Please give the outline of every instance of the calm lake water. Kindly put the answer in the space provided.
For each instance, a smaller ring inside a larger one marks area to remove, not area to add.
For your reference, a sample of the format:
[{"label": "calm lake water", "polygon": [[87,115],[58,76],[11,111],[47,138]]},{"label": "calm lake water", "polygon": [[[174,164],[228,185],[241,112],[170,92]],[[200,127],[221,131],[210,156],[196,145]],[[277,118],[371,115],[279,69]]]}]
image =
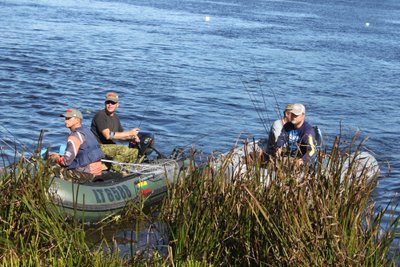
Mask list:
[{"label": "calm lake water", "polygon": [[[400,125],[398,108],[400,100],[400,0],[305,0],[301,1],[235,0],[208,1],[204,0],[122,0],[118,1],[72,0],[2,0],[0,4],[0,132],[2,149],[13,143],[23,144],[28,151],[33,149],[41,129],[45,129],[44,145],[48,146],[63,143],[68,132],[58,114],[70,107],[79,108],[84,114],[84,124],[88,126],[94,113],[103,107],[104,95],[109,90],[119,92],[121,99],[119,113],[125,128],[140,126],[141,130],[155,133],[157,147],[167,155],[176,146],[194,146],[207,154],[215,150],[226,151],[233,146],[238,137],[266,137],[266,129],[286,104],[296,102],[304,103],[307,109],[307,121],[322,128],[328,145],[342,131],[351,135],[360,130],[362,136],[368,136],[367,148],[374,152],[382,167],[383,173],[373,197],[378,206],[384,207],[391,201],[399,205],[400,177],[400,157],[395,144],[399,137]],[[261,123],[257,109],[266,123]],[[400,215],[399,209],[393,211]]]}]

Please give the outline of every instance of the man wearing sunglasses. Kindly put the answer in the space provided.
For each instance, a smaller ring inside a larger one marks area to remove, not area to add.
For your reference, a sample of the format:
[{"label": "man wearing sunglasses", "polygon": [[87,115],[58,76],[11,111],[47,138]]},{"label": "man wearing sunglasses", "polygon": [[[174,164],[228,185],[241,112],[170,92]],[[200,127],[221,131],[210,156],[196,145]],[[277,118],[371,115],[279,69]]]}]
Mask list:
[{"label": "man wearing sunglasses", "polygon": [[97,112],[92,121],[91,129],[101,144],[116,144],[115,140],[131,140],[137,138],[137,133],[138,135],[140,129],[136,128],[133,128],[128,131],[124,131],[119,118],[116,112],[119,106],[119,97],[117,93],[113,92],[106,93],[105,108]]},{"label": "man wearing sunglasses", "polygon": [[290,121],[285,124],[279,137],[277,143],[277,156],[287,156],[294,159],[295,165],[300,165],[306,162],[311,162],[315,159],[316,155],[316,141],[315,131],[309,123],[305,121],[305,109],[304,105],[300,104],[293,104],[291,111]]},{"label": "man wearing sunglasses", "polygon": [[[107,159],[127,163],[135,163],[138,155],[137,149],[130,148],[126,145],[121,145],[116,143],[117,140],[123,141],[126,140],[135,140],[139,142],[138,134],[140,130],[139,128],[133,128],[128,131],[124,131],[119,118],[116,112],[119,106],[119,97],[117,93],[113,92],[108,92],[104,103],[105,107],[104,109],[97,112],[94,117],[91,124],[91,129],[101,146],[101,148]],[[112,168],[117,171],[121,170],[117,165],[113,165]]]},{"label": "man wearing sunglasses", "polygon": [[[79,110],[71,108],[67,110],[59,116],[64,117],[65,126],[70,129],[70,133],[67,139],[67,146],[64,155],[56,154],[52,154],[48,158],[67,170],[73,170],[81,172],[84,174],[91,174],[89,175],[78,175],[78,180],[90,180],[95,176],[102,175],[102,167],[101,160],[104,156],[104,155],[100,148],[99,144],[90,129],[82,126],[82,122],[83,118],[82,114]],[[70,172],[69,172],[70,175],[77,176]]]}]

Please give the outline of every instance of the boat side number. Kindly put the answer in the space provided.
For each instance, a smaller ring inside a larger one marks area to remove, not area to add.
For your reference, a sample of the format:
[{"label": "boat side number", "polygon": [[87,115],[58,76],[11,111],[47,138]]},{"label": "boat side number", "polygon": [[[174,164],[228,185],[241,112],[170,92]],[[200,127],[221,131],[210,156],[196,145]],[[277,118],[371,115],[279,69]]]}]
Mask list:
[{"label": "boat side number", "polygon": [[115,201],[119,201],[123,199],[125,200],[131,198],[132,194],[128,187],[125,185],[120,185],[122,186],[108,187],[110,188],[100,189],[92,189],[93,192],[95,196],[97,204],[98,203],[105,203],[106,201],[111,202]]}]

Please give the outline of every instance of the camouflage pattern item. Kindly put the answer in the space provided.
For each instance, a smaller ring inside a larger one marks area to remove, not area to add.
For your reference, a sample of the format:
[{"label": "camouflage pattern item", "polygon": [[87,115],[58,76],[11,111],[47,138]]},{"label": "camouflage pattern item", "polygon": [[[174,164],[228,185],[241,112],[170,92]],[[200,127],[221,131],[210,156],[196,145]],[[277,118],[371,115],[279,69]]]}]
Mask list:
[{"label": "camouflage pattern item", "polygon": [[85,182],[93,180],[94,176],[92,174],[79,171],[71,169],[67,169],[62,167],[57,164],[51,164],[50,167],[51,171],[53,172],[55,176],[57,176],[66,181],[68,181],[76,183],[85,183]]},{"label": "camouflage pattern item", "polygon": [[[138,158],[138,149],[134,148],[129,148],[128,146],[115,144],[101,144],[101,150],[103,151],[106,160],[110,160],[123,163],[136,163],[136,162]],[[120,172],[122,169],[122,165],[118,164],[111,164],[107,163],[107,167],[110,168],[115,171]]]}]

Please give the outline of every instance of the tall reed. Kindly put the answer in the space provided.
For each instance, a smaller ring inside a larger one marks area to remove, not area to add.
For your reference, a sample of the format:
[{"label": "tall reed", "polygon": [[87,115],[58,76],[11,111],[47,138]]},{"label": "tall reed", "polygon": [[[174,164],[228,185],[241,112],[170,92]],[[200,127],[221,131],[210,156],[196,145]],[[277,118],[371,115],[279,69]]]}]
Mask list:
[{"label": "tall reed", "polygon": [[[167,224],[169,237],[168,255],[162,255],[156,251],[149,253],[133,253],[135,249],[133,243],[131,256],[123,259],[118,252],[118,244],[102,238],[95,244],[87,242],[84,225],[74,220],[68,221],[48,199],[48,187],[52,174],[46,161],[24,158],[1,173],[0,186],[2,197],[0,201],[0,265],[5,266],[144,266],[166,265],[177,266],[203,266],[207,265],[242,266],[395,266],[393,258],[388,256],[398,222],[397,217],[383,230],[381,221],[386,209],[376,211],[370,196],[375,187],[367,166],[361,166],[349,156],[350,152],[360,150],[362,145],[355,145],[355,138],[350,142],[347,150],[338,147],[343,142],[338,138],[328,153],[319,153],[318,164],[296,168],[291,161],[276,160],[274,164],[266,163],[253,151],[248,151],[237,166],[232,170],[235,154],[227,154],[216,169],[214,155],[210,156],[206,164],[196,167],[193,153],[186,171],[186,177],[171,185],[158,217]],[[144,211],[143,202],[130,205],[123,217],[131,219],[151,220]],[[118,224],[118,220],[109,222]]]},{"label": "tall reed", "polygon": [[93,247],[85,242],[84,226],[76,222],[69,222],[48,199],[47,191],[51,174],[50,169],[46,162],[32,158],[28,160],[22,156],[19,162],[2,170],[0,177],[0,192],[2,196],[0,200],[0,266],[7,266],[120,266],[123,262],[116,253],[105,254],[102,250]]},{"label": "tall reed", "polygon": [[255,153],[248,152],[237,167],[235,173],[231,170],[234,154],[227,154],[219,169],[215,169],[215,159],[211,156],[205,166],[190,171],[188,176],[174,185],[164,204],[161,217],[169,224],[171,247],[168,259],[170,264],[194,265],[253,266],[382,266],[395,265],[394,260],[389,257],[390,247],[398,222],[398,218],[393,220],[392,224],[382,231],[381,219],[386,210],[376,211],[370,197],[371,193],[374,189],[376,177],[371,177],[366,166],[359,166],[356,161],[348,157],[351,151],[360,149],[353,141],[347,150],[339,150],[341,140],[337,139],[329,153],[320,153],[317,160],[320,164],[308,165],[297,168],[289,161],[276,160],[274,164],[265,164],[260,157],[254,157]]}]

